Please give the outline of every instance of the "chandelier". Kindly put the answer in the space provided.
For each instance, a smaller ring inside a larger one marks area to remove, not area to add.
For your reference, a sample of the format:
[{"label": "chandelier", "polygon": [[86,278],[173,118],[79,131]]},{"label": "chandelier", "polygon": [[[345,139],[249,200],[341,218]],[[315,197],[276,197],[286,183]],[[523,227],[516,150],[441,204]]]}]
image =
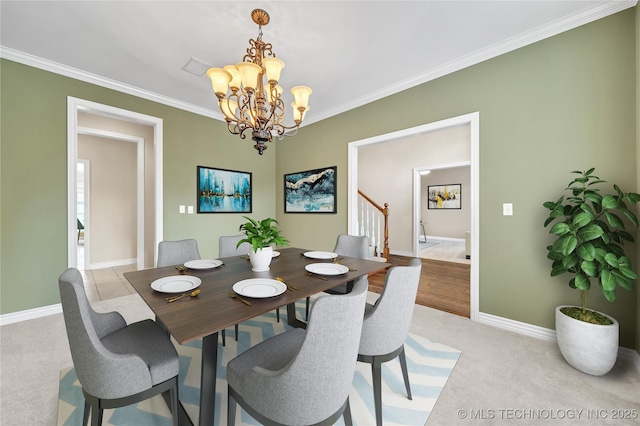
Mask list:
[{"label": "chandelier", "polygon": [[259,27],[259,34],[256,40],[249,39],[250,46],[242,62],[232,65],[227,65],[222,68],[208,68],[207,75],[211,81],[221,111],[227,123],[229,131],[245,139],[245,132],[250,131],[256,148],[261,156],[266,148],[265,142],[271,142],[273,135],[282,141],[286,131],[297,130],[309,108],[308,100],[313,90],[305,86],[297,86],[290,89],[296,100],[292,103],[294,125],[288,127],[283,124],[285,113],[285,106],[281,96],[283,89],[278,84],[281,71],[285,66],[284,62],[273,53],[271,44],[262,41],[262,25],[266,26],[270,20],[268,13],[260,8],[251,12],[252,19]]}]

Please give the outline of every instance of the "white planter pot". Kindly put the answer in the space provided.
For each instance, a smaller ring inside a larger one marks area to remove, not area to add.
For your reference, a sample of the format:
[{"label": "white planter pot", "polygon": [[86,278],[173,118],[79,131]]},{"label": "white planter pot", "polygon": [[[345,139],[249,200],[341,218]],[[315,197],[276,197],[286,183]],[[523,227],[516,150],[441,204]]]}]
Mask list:
[{"label": "white planter pot", "polygon": [[559,309],[570,306],[566,305],[556,307],[556,329],[558,345],[563,356],[570,365],[582,372],[596,376],[600,376],[609,372],[615,364],[617,358],[619,342],[619,323],[613,318],[605,314],[601,313],[612,321],[612,325],[601,325],[588,323],[574,319],[562,313]]},{"label": "white planter pot", "polygon": [[256,253],[251,249],[249,253],[250,261],[252,266],[252,270],[256,272],[267,271],[271,268],[269,266],[272,260],[273,252],[272,247],[265,247],[267,248],[258,249]]}]

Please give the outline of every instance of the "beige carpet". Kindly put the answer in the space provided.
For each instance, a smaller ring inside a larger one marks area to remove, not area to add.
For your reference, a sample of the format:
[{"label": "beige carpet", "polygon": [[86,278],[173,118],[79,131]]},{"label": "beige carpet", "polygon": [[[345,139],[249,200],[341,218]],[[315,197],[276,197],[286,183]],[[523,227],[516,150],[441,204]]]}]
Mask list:
[{"label": "beige carpet", "polygon": [[[595,425],[638,425],[638,419],[614,419],[611,410],[640,410],[640,376],[631,365],[619,362],[610,373],[601,377],[588,376],[572,368],[562,359],[556,344],[473,322],[468,319],[421,306],[415,306],[411,332],[462,351],[462,355],[429,417],[428,425]],[[56,424],[57,417],[59,372],[72,364],[61,313],[37,319],[3,326],[0,330],[0,423],[4,426],[48,426]],[[602,410],[609,414],[608,418],[593,419],[579,418],[558,420],[522,419],[509,418],[517,409],[536,410],[553,410],[557,414],[564,410]],[[97,303],[104,312],[116,308],[122,312],[128,321],[135,321],[152,315],[137,295],[133,295]],[[493,413],[493,419],[482,420],[479,416]]]}]

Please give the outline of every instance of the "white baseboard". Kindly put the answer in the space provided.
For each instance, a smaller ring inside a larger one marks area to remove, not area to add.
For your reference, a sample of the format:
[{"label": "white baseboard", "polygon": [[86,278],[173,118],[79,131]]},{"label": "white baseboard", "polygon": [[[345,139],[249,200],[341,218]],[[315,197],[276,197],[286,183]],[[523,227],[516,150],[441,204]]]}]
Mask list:
[{"label": "white baseboard", "polygon": [[455,242],[462,243],[466,242],[464,238],[453,238],[447,237],[431,236],[427,236],[426,238],[427,240],[442,241]]},{"label": "white baseboard", "polygon": [[87,269],[102,269],[116,267],[120,266],[135,265],[137,264],[137,258],[130,259],[125,259],[105,262],[95,263],[91,263]]},{"label": "white baseboard", "polygon": [[61,304],[57,304],[36,308],[11,313],[0,315],[0,326],[2,326],[19,322],[42,317],[60,313],[62,313],[62,309]]},{"label": "white baseboard", "polygon": [[[524,335],[552,342],[557,342],[556,331],[522,322],[493,315],[480,312],[478,316],[478,322],[506,330],[515,332]],[[618,359],[623,362],[632,365],[635,370],[640,374],[640,355],[636,350],[622,347],[618,347]]]}]

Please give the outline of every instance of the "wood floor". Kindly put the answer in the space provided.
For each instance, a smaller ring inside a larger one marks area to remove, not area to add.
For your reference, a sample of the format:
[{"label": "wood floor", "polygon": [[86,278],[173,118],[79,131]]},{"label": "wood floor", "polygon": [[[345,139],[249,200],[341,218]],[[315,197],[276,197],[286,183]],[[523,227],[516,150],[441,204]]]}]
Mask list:
[{"label": "wood floor", "polygon": [[[466,264],[427,259],[421,259],[423,263],[416,303],[425,306],[459,315],[465,317],[470,317],[470,265]],[[375,275],[369,275],[369,291],[380,293],[384,283],[386,272],[382,272]],[[407,265],[412,258],[403,256],[391,255],[389,261],[394,266]]]}]

